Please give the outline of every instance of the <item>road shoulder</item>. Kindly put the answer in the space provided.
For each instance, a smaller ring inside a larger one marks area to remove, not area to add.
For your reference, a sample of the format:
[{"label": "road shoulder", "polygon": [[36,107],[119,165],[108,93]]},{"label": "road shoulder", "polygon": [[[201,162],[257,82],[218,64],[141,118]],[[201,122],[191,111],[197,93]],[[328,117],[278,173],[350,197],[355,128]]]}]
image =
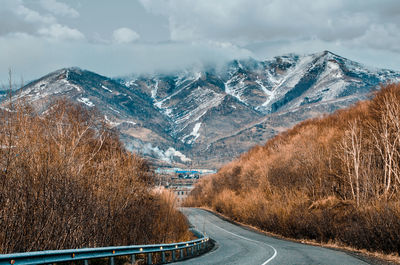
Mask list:
[{"label": "road shoulder", "polygon": [[379,253],[372,253],[364,250],[362,251],[354,249],[347,247],[330,244],[319,243],[314,241],[307,240],[303,240],[288,238],[282,236],[277,234],[271,233],[249,225],[233,220],[228,217],[209,208],[203,207],[197,207],[197,208],[205,210],[226,221],[239,226],[247,230],[275,238],[289,241],[297,243],[311,245],[339,251],[343,252],[358,259],[368,263],[372,265],[400,265],[400,258],[393,255],[386,255]]}]

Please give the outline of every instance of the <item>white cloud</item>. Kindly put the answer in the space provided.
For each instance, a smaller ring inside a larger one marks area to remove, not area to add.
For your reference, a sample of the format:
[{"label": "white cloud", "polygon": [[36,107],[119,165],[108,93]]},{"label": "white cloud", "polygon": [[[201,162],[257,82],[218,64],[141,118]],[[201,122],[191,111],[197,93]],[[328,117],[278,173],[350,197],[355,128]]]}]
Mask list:
[{"label": "white cloud", "polygon": [[250,51],[229,45],[221,45],[206,42],[200,43],[182,43],[176,42],[159,44],[137,43],[133,45],[127,45],[113,46],[109,44],[90,43],[86,41],[59,41],[26,34],[11,34],[0,38],[0,83],[7,79],[7,72],[8,66],[15,70],[16,76],[22,75],[25,80],[33,80],[50,72],[64,67],[77,66],[108,76],[117,76],[135,73],[138,74],[156,72],[168,73],[192,67],[199,68],[210,65],[221,64],[233,58],[243,58],[251,55]]},{"label": "white cloud", "polygon": [[39,35],[52,39],[59,40],[81,40],[85,38],[83,34],[78,30],[76,29],[70,28],[67,26],[62,25],[58,24],[53,24],[48,27],[44,27],[39,29],[38,31]]},{"label": "white cloud", "polygon": [[346,44],[350,46],[368,47],[376,49],[393,51],[394,52],[400,52],[400,27],[394,24],[379,25],[373,24],[368,29],[363,35],[357,38]]},{"label": "white cloud", "polygon": [[69,17],[74,18],[79,17],[79,12],[76,10],[70,7],[66,4],[61,2],[57,2],[56,0],[41,0],[40,3],[43,8],[52,13],[56,15],[66,16]]},{"label": "white cloud", "polygon": [[[0,0],[0,84],[10,65],[23,75],[26,80],[34,79],[58,68],[72,66],[78,66],[109,76],[137,73],[176,71],[185,68],[222,63],[235,58],[254,56],[259,60],[290,52],[301,53],[310,53],[329,50],[341,55],[373,66],[391,68],[399,70],[400,60],[400,7],[399,0],[295,0],[199,0],[139,0],[142,6],[135,1],[125,0],[125,4],[117,5],[110,1],[26,0]],[[122,25],[132,25],[133,28],[118,28]],[[71,2],[76,3],[75,9],[71,8]],[[139,29],[140,35],[132,29]],[[136,45],[122,45],[134,42]]]},{"label": "white cloud", "polygon": [[351,41],[359,38],[371,31],[371,25],[375,25],[375,29],[380,28],[387,32],[392,31],[389,25],[394,25],[400,29],[400,6],[398,0],[356,0],[352,1],[334,0],[267,0],[203,0],[199,1],[183,0],[166,1],[162,0],[139,0],[148,12],[164,16],[169,20],[170,39],[177,41],[209,40],[233,43],[237,45],[245,45],[256,42],[285,40],[294,41],[301,39],[315,39],[334,43],[338,41]]},{"label": "white cloud", "polygon": [[56,20],[53,16],[49,15],[42,15],[38,12],[34,10],[30,9],[23,5],[21,1],[17,1],[17,5],[13,10],[17,15],[23,18],[26,22],[35,23],[46,23],[44,24],[54,23]]},{"label": "white cloud", "polygon": [[[39,12],[33,9],[35,5],[27,7],[24,1],[20,0],[4,0],[4,11],[0,12],[0,33],[4,36],[20,36],[24,34],[42,37],[53,40],[81,40],[86,37],[77,29],[69,27],[70,26],[60,24],[53,15]],[[80,15],[76,11],[70,8],[66,5],[60,2],[56,2],[55,0],[42,0],[41,3],[45,9],[51,10],[55,14],[62,14],[72,16]]]},{"label": "white cloud", "polygon": [[139,39],[140,37],[140,35],[136,32],[131,29],[124,27],[123,27],[113,31],[113,39],[116,43],[121,44],[127,43],[131,43]]}]

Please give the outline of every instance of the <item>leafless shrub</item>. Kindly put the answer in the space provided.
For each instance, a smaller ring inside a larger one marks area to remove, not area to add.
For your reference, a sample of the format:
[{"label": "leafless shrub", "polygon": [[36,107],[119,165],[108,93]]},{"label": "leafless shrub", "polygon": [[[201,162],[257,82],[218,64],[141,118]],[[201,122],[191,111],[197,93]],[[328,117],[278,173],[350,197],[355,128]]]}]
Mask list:
[{"label": "leafless shrub", "polygon": [[[154,175],[147,162],[138,156],[125,151],[116,133],[107,127],[97,114],[65,100],[61,100],[54,103],[44,115],[38,115],[25,104],[14,103],[13,110],[0,110],[0,253],[6,253],[50,249],[55,249],[168,242],[188,238],[187,225],[184,218],[162,194],[153,192]],[[168,225],[163,224],[167,217]]]}]

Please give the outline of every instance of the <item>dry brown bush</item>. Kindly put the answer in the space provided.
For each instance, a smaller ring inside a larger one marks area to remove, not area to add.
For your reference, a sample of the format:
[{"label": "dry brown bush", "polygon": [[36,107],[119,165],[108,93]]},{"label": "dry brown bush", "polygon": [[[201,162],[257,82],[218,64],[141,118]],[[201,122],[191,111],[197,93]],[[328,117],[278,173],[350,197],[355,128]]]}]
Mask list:
[{"label": "dry brown bush", "polygon": [[42,116],[37,114],[25,104],[21,103],[8,104],[8,110],[0,108],[0,253],[7,253],[51,249],[57,249],[170,242],[188,238],[188,227],[184,218],[174,207],[171,200],[161,193],[154,193],[154,175],[146,161],[124,149],[115,132],[107,127],[97,114],[65,100],[55,102]]}]

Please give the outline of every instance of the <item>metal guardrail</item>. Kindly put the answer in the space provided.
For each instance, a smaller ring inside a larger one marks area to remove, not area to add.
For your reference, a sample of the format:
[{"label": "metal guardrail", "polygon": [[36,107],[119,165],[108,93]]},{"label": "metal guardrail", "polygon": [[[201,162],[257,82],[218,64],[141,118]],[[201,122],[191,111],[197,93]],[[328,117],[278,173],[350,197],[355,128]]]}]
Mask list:
[{"label": "metal guardrail", "polygon": [[[109,258],[109,264],[114,265],[114,258],[118,256],[131,256],[131,263],[135,265],[136,255],[142,254],[146,255],[147,264],[153,264],[153,260],[152,258],[155,253],[161,253],[161,263],[167,263],[166,253],[170,253],[170,260],[174,261],[198,255],[206,250],[210,242],[208,237],[196,231],[196,235],[201,235],[202,237],[191,241],[167,244],[142,245],[122,246],[109,247],[56,250],[41,251],[9,254],[4,254],[0,255],[0,265],[25,264],[51,264],[65,262],[84,261],[85,265],[89,265],[89,260],[103,258]],[[179,257],[176,256],[178,252]]]}]

